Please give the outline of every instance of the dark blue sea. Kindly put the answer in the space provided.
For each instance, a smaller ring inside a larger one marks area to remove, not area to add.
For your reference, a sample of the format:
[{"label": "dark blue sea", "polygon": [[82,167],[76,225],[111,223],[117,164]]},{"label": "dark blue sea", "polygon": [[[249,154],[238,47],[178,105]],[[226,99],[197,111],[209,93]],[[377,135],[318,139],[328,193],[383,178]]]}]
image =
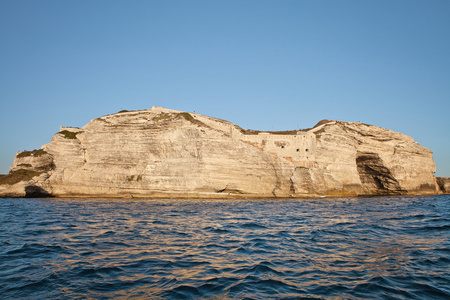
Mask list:
[{"label": "dark blue sea", "polygon": [[450,195],[435,196],[368,197],[340,198],[216,200],[180,199],[0,199],[0,299],[450,299]]}]

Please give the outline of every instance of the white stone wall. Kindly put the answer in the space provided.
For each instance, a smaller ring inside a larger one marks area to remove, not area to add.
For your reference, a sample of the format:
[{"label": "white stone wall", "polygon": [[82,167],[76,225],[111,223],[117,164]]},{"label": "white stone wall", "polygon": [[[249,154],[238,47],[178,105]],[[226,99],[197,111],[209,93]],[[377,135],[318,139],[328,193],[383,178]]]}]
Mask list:
[{"label": "white stone wall", "polygon": [[311,168],[315,167],[316,156],[316,137],[314,133],[298,131],[296,135],[282,135],[272,134],[268,132],[259,133],[258,135],[248,135],[242,134],[240,130],[233,124],[226,121],[222,122],[217,122],[217,119],[212,119],[208,117],[196,114],[193,114],[193,117],[203,122],[214,129],[230,134],[233,139],[243,141],[249,143],[266,152],[273,153],[290,161],[301,167]]},{"label": "white stone wall", "polygon": [[163,112],[168,113],[178,113],[182,112],[182,111],[170,109],[165,108],[161,107],[152,106],[152,107],[151,111],[155,113],[159,113]]},{"label": "white stone wall", "polygon": [[254,145],[264,151],[275,154],[292,162],[301,167],[313,168],[315,166],[316,140],[316,136],[311,132],[303,132],[299,131],[296,135],[282,135],[272,134],[268,132],[260,133],[257,135],[244,135],[239,130],[230,125],[229,129],[233,139],[237,139]]}]

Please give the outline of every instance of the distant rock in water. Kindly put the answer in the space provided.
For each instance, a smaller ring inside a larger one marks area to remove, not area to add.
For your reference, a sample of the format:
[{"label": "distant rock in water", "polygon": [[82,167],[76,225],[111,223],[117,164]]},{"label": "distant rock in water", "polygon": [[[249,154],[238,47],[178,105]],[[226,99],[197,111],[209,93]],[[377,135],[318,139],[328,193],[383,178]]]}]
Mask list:
[{"label": "distant rock in water", "polygon": [[450,177],[438,177],[437,180],[439,187],[442,192],[446,194],[450,194]]},{"label": "distant rock in water", "polygon": [[10,174],[0,177],[0,197],[48,196],[67,197],[77,196],[112,197],[282,197],[410,194],[433,194],[440,193],[443,185],[447,190],[449,183],[439,186],[434,176],[435,166],[431,151],[419,145],[409,136],[378,127],[359,123],[325,120],[318,123],[314,128],[300,131],[264,132],[245,130],[229,122],[198,114],[155,107],[140,111],[124,111],[92,120],[82,128],[61,127],[60,132],[54,135],[50,143],[42,146],[39,150],[20,152],[16,155]]}]

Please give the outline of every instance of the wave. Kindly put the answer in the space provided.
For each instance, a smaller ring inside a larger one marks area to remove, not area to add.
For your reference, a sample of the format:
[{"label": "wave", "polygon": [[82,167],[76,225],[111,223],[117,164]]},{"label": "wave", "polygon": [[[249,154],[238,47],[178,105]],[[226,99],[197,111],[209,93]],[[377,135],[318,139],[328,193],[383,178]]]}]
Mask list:
[{"label": "wave", "polygon": [[180,201],[167,199],[135,201],[128,205],[121,200],[74,199],[70,200],[2,199],[0,209],[2,216],[7,216],[0,223],[0,295],[6,299],[111,299],[351,299],[450,299],[449,281],[450,255],[450,196],[409,197],[390,197],[320,200],[310,199],[294,200],[265,199],[257,200],[224,200]]}]

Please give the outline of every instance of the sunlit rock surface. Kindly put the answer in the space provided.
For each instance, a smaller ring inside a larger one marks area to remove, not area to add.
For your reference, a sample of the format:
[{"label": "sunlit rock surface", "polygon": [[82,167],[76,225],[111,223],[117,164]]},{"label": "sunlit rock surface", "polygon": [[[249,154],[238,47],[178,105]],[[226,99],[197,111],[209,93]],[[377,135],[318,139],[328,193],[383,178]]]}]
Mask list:
[{"label": "sunlit rock surface", "polygon": [[[266,133],[244,130],[229,122],[197,114],[154,107],[148,110],[118,113],[94,119],[82,128],[61,128],[49,144],[43,145],[38,155],[25,155],[18,153],[11,170],[9,181],[5,183],[5,176],[1,177],[0,195],[17,196],[46,195],[59,196],[154,197],[283,197],[359,195],[412,194],[434,194],[440,191],[434,176],[435,166],[431,151],[417,144],[411,137],[379,127],[364,124],[335,121],[322,121],[310,130]],[[15,183],[11,178],[24,171],[28,177]]]}]

